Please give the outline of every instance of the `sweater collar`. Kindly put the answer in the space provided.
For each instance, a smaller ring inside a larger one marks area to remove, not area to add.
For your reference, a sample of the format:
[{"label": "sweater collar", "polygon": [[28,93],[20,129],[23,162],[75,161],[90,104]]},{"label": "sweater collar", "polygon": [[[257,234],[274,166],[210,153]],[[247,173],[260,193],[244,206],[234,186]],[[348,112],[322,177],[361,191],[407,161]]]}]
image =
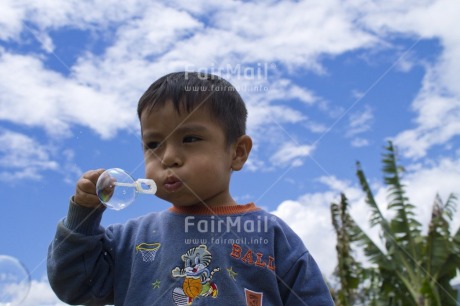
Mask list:
[{"label": "sweater collar", "polygon": [[216,207],[212,207],[201,205],[197,205],[186,207],[181,207],[173,206],[168,210],[174,213],[190,215],[225,215],[246,213],[254,211],[261,210],[252,202],[247,204],[241,205],[222,206]]}]

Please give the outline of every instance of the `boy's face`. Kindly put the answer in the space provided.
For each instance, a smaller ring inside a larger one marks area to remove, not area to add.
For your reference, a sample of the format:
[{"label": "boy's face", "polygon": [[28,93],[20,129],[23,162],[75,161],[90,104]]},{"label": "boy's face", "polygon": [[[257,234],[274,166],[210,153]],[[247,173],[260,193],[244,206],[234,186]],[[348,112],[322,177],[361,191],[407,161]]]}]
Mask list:
[{"label": "boy's face", "polygon": [[211,119],[209,112],[205,107],[199,107],[191,112],[182,111],[178,114],[169,100],[165,105],[150,112],[144,110],[141,115],[141,126],[144,149],[144,156],[146,171],[146,177],[155,181],[158,187],[157,196],[177,206],[188,206],[204,203],[209,206],[235,205],[229,193],[229,186],[234,154],[234,145],[226,146],[225,136],[221,126]]}]

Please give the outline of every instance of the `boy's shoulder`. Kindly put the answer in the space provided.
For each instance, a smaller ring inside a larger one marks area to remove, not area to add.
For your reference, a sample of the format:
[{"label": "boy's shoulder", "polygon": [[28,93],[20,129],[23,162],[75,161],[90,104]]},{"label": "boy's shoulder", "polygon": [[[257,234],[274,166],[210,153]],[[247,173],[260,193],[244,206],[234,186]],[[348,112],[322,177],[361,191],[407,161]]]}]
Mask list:
[{"label": "boy's shoulder", "polygon": [[108,226],[108,228],[114,231],[119,230],[126,231],[132,229],[138,229],[144,227],[149,224],[151,224],[154,222],[158,222],[159,220],[163,220],[166,216],[167,215],[167,211],[161,211],[157,212],[152,212],[148,213],[135,217],[129,219],[122,223],[115,223]]}]

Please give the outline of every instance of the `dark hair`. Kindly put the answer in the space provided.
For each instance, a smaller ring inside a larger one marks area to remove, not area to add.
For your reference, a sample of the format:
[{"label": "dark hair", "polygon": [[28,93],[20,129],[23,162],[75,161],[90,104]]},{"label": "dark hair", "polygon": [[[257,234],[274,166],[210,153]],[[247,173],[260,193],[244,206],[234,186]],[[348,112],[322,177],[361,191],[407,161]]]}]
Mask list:
[{"label": "dark hair", "polygon": [[246,129],[247,110],[244,102],[234,86],[224,79],[215,75],[205,73],[187,72],[174,72],[166,75],[160,78],[151,85],[142,96],[139,101],[137,109],[139,120],[144,109],[150,112],[156,108],[164,106],[168,101],[172,102],[176,111],[179,113],[182,111],[192,112],[196,107],[204,107],[210,111],[211,117],[217,121],[222,127],[224,131],[227,145],[231,144],[244,134]]}]

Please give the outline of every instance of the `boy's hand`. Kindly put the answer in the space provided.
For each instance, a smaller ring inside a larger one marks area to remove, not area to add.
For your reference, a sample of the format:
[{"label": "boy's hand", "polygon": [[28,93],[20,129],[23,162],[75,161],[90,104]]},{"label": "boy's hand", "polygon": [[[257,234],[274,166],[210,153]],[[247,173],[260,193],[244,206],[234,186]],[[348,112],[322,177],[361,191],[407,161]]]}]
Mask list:
[{"label": "boy's hand", "polygon": [[100,201],[96,193],[96,184],[99,177],[104,171],[104,169],[99,169],[97,170],[91,170],[83,174],[82,176],[78,181],[76,186],[76,190],[74,198],[74,202],[80,205],[85,207],[94,208],[100,205]]}]

